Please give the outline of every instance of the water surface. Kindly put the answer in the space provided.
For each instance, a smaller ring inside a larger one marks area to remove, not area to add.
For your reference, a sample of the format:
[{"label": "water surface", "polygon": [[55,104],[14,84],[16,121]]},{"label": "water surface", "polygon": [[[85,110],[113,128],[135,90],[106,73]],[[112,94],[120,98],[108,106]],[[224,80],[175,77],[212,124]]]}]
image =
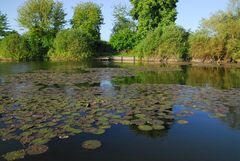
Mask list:
[{"label": "water surface", "polygon": [[[157,161],[240,161],[239,149],[240,145],[240,68],[236,67],[181,65],[101,63],[97,62],[83,63],[34,63],[0,63],[0,106],[0,128],[0,156],[12,151],[26,149],[34,145],[46,145],[49,149],[45,153],[37,155],[25,155],[23,161],[96,161],[100,160],[113,161],[130,161],[135,160],[144,161],[148,160]],[[99,140],[102,144],[101,148],[94,150],[85,150],[81,145],[84,140]],[[138,128],[144,124],[153,129],[148,131]],[[183,119],[188,124],[179,124]],[[159,126],[164,128],[158,130]],[[66,136],[66,139],[59,139]]]}]

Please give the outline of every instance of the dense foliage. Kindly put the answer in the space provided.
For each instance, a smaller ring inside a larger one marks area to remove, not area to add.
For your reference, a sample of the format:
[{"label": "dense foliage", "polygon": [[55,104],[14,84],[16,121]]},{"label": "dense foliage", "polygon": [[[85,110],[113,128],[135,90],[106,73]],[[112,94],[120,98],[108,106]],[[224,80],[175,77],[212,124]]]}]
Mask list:
[{"label": "dense foliage", "polygon": [[0,12],[0,39],[5,36],[8,29],[7,16],[6,15],[1,13],[1,10]]},{"label": "dense foliage", "polygon": [[174,25],[176,24],[170,24],[172,25],[164,26],[160,26],[153,31],[150,31],[147,35],[145,39],[144,39],[136,46],[135,51],[139,53],[139,56],[144,57],[156,57],[165,60],[171,59],[175,59],[179,60],[180,59],[184,59],[184,60],[188,59],[188,56],[186,55],[188,51],[188,32],[184,29],[181,27]]},{"label": "dense foliage", "polygon": [[115,49],[118,51],[129,50],[133,48],[136,45],[137,41],[136,30],[136,26],[135,22],[131,19],[129,10],[126,6],[120,5],[114,7],[113,15],[114,19],[114,24],[112,32],[110,39],[110,43],[114,49]]},{"label": "dense foliage", "polygon": [[120,30],[112,35],[110,41],[110,45],[111,43],[112,47],[118,51],[129,50],[133,48],[136,44],[137,38],[135,32],[131,30],[127,29],[122,29],[124,30]]},{"label": "dense foliage", "polygon": [[201,26],[200,30],[196,32],[191,35],[189,40],[190,44],[190,52],[193,59],[199,59],[202,61],[220,61],[231,62],[240,60],[240,5],[239,1],[235,0],[231,0],[229,6],[229,10],[225,12],[221,11],[213,15],[208,19],[203,20]]},{"label": "dense foliage", "polygon": [[131,13],[134,19],[139,21],[138,22],[138,33],[143,37],[148,33],[146,32],[153,30],[158,27],[160,23],[166,25],[175,21],[176,19],[177,14],[176,5],[178,1],[179,0],[130,0],[131,3],[133,7],[131,11]]},{"label": "dense foliage", "polygon": [[13,33],[8,35],[0,42],[0,58],[6,58],[16,60],[24,60],[28,59],[29,55],[28,54],[28,48],[26,40],[18,34],[17,33]]},{"label": "dense foliage", "polygon": [[91,35],[92,36],[94,40],[100,40],[100,27],[103,23],[103,18],[100,6],[92,2],[87,2],[85,3],[81,3],[77,5],[74,9],[74,13],[73,17],[71,21],[72,24],[74,29],[76,29],[81,30],[81,31]]},{"label": "dense foliage", "polygon": [[18,21],[20,25],[28,30],[28,33],[25,34],[28,40],[30,48],[31,55],[35,58],[39,59],[43,59],[51,46],[55,37],[56,33],[62,29],[66,21],[65,20],[65,15],[66,15],[63,9],[63,4],[60,2],[55,2],[52,0],[29,0],[24,3],[24,5],[19,8],[18,12],[19,18],[18,16]]},{"label": "dense foliage", "polygon": [[67,21],[65,19],[66,14],[63,8],[63,3],[52,0],[26,0],[23,6],[18,9],[18,23],[27,30],[21,36],[16,32],[9,29],[6,16],[0,12],[0,59],[6,58],[17,60],[44,60],[49,58],[51,60],[74,60],[87,59],[96,56],[102,56],[111,54],[115,51],[145,58],[157,58],[165,61],[170,59],[179,60],[190,60],[218,62],[240,62],[240,0],[229,0],[228,10],[224,11],[219,11],[207,19],[202,20],[201,24],[198,30],[191,33],[176,25],[175,22],[177,13],[176,8],[177,0],[130,0],[132,7],[131,9],[123,5],[118,5],[114,7],[113,14],[114,20],[112,32],[109,42],[102,41],[100,38],[100,29],[103,22],[103,18],[101,6],[92,2],[82,2],[73,8],[75,13],[70,21],[72,26],[67,29],[64,27]]},{"label": "dense foliage", "polygon": [[[42,60],[46,59],[55,60],[77,60],[91,57],[97,51],[101,49],[108,51],[108,47],[109,45],[100,41],[100,25],[103,24],[103,19],[100,6],[91,2],[81,3],[74,8],[74,15],[72,21],[73,29],[63,30],[66,22],[65,18],[66,14],[64,11],[62,3],[54,0],[27,0],[18,10],[18,23],[27,30],[22,36],[17,34],[11,34],[2,40],[0,53],[1,58],[9,58],[17,60]],[[7,25],[6,16],[1,13],[1,34],[5,32]],[[16,48],[12,49],[15,44]]]},{"label": "dense foliage", "polygon": [[68,29],[70,30],[64,30],[59,32],[56,37],[54,41],[53,48],[49,51],[48,56],[50,59],[51,60],[55,61],[56,60],[63,60],[61,61],[68,60],[80,60],[90,58],[93,54],[93,49],[94,45],[93,42],[92,37],[87,34],[83,32],[78,31],[80,30]]}]

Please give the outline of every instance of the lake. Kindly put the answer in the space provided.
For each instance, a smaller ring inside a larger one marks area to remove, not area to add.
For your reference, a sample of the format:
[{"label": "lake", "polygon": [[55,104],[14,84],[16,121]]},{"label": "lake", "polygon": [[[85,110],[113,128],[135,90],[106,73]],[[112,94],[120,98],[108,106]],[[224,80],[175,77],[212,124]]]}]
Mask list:
[{"label": "lake", "polygon": [[227,67],[211,65],[183,65],[145,64],[139,63],[133,64],[97,62],[73,63],[61,63],[34,62],[30,63],[0,63],[0,150],[1,160],[40,161],[158,161],[240,161],[240,67],[232,66]]}]

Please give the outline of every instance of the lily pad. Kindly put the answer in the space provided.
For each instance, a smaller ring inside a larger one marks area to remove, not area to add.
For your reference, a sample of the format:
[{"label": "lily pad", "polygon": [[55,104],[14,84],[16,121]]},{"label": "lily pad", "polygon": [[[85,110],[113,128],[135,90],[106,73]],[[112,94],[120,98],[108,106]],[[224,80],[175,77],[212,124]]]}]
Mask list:
[{"label": "lily pad", "polygon": [[96,140],[88,140],[86,141],[85,141],[82,143],[82,147],[86,149],[92,150],[100,148],[102,145],[102,143],[100,141]]},{"label": "lily pad", "polygon": [[16,151],[10,152],[4,155],[3,154],[3,158],[7,160],[8,161],[13,161],[19,159],[23,159],[25,155],[25,151],[23,150],[20,150]]},{"label": "lily pad", "polygon": [[161,130],[165,129],[165,127],[161,125],[154,125],[151,127],[155,130]]},{"label": "lily pad", "polygon": [[45,144],[49,142],[49,139],[42,138],[38,138],[38,139],[33,140],[31,143],[35,145],[41,145]]},{"label": "lily pad", "polygon": [[105,133],[105,129],[103,129],[99,128],[98,130],[93,133],[99,135],[100,135]]},{"label": "lily pad", "polygon": [[144,131],[150,131],[154,129],[151,127],[152,126],[147,125],[139,125],[138,128],[139,130]]},{"label": "lily pad", "polygon": [[188,124],[188,121],[186,120],[180,120],[179,119],[178,124]]},{"label": "lily pad", "polygon": [[145,115],[143,114],[136,114],[135,116],[138,118],[145,118]]},{"label": "lily pad", "polygon": [[38,155],[44,153],[48,150],[48,147],[45,145],[33,145],[29,147],[25,150],[27,154],[32,155]]}]

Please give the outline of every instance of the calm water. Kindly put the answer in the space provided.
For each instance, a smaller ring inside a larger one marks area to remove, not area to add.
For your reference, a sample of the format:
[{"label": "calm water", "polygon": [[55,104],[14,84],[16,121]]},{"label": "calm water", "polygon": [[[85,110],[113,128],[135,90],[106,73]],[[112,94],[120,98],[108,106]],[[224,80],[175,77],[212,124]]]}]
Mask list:
[{"label": "calm water", "polygon": [[[23,132],[31,132],[26,136],[46,139],[46,135],[51,133],[37,132],[43,129],[50,129],[54,136],[49,138],[45,144],[49,148],[46,153],[38,155],[26,155],[23,161],[110,161],[236,161],[240,161],[240,68],[234,67],[227,67],[179,65],[159,65],[104,63],[0,63],[0,103],[5,107],[0,116],[1,137],[0,146],[0,156],[12,151],[24,149],[33,144],[31,138],[26,144],[22,143]],[[94,150],[87,150],[80,147],[84,140],[101,140],[101,148]],[[111,125],[101,134],[91,134],[87,131],[90,126],[94,127],[105,125]],[[138,128],[142,124],[146,125],[161,124],[166,129],[143,131]],[[82,132],[77,134],[65,127],[80,128]],[[55,125],[45,125],[53,120],[57,120]],[[188,124],[180,124],[178,120],[186,120]],[[67,139],[58,139],[62,135],[70,137]],[[138,118],[138,114],[146,115]],[[24,129],[23,125],[30,125]],[[128,121],[127,125],[122,121]],[[82,117],[86,120],[81,122]],[[74,109],[79,106],[79,110]],[[109,113],[114,115],[109,117]],[[162,115],[158,115],[161,111]]]}]

